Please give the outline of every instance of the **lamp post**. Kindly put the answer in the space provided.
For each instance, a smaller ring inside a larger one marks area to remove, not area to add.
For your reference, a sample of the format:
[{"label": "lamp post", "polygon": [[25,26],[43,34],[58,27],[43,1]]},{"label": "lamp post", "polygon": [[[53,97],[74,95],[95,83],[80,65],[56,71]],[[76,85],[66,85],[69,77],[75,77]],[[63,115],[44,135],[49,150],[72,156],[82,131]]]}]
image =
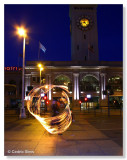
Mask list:
[{"label": "lamp post", "polygon": [[22,38],[23,36],[23,59],[22,74],[22,106],[20,110],[20,118],[26,118],[26,115],[24,105],[24,80],[25,66],[25,44],[26,30],[22,27],[20,28],[19,26],[17,29],[18,36],[19,34]]},{"label": "lamp post", "polygon": [[40,87],[41,85],[41,71],[45,69],[42,67],[42,64],[38,64],[38,66],[40,69]]}]

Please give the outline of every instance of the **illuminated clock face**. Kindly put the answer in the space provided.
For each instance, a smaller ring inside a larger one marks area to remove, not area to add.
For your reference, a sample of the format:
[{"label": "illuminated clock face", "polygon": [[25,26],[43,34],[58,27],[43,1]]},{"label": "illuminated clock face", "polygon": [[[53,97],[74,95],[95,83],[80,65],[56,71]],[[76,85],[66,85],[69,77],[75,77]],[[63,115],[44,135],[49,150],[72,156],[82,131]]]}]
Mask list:
[{"label": "illuminated clock face", "polygon": [[80,23],[82,27],[87,27],[89,24],[89,20],[85,18],[84,18],[80,20]]},{"label": "illuminated clock face", "polygon": [[93,25],[93,21],[91,17],[89,16],[82,16],[78,18],[76,22],[79,29],[83,30],[81,31],[86,31],[91,29]]}]

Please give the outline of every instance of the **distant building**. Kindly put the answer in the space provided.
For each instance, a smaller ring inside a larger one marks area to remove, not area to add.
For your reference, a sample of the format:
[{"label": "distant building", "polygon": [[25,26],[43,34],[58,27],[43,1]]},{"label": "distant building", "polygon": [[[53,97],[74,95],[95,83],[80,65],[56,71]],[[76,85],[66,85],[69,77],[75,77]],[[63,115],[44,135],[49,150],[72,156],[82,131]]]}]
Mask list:
[{"label": "distant building", "polygon": [[5,104],[4,102],[5,107],[14,107],[18,104],[17,103],[21,101],[22,91],[22,70],[21,72],[22,68],[20,67],[16,67],[12,66],[11,67],[7,67],[3,68],[5,69],[4,87],[4,92],[5,100]]}]

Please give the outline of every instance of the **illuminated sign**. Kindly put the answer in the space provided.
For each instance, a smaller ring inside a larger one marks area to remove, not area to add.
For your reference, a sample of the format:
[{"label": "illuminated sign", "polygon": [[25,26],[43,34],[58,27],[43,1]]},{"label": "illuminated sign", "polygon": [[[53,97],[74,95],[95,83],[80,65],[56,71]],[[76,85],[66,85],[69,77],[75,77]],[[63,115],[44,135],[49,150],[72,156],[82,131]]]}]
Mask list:
[{"label": "illuminated sign", "polygon": [[9,67],[4,67],[4,70],[7,71],[21,71],[22,69],[22,67],[16,67],[13,66]]},{"label": "illuminated sign", "polygon": [[87,95],[87,98],[91,98],[91,95]]}]

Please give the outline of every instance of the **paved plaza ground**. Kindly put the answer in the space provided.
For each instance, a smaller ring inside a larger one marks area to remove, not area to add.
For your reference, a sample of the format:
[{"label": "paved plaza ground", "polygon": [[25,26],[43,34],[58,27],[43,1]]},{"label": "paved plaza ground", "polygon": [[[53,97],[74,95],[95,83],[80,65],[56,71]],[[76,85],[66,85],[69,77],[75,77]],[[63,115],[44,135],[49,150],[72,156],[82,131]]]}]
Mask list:
[{"label": "paved plaza ground", "polygon": [[117,114],[113,114],[109,116],[100,113],[95,115],[96,114],[85,112],[78,112],[74,111],[74,120],[68,130],[61,135],[53,135],[47,132],[37,120],[31,116],[25,119],[19,119],[18,116],[6,115],[5,118],[5,155],[8,156],[123,156],[123,128],[122,123],[123,125],[122,119],[123,119],[122,115]]}]

